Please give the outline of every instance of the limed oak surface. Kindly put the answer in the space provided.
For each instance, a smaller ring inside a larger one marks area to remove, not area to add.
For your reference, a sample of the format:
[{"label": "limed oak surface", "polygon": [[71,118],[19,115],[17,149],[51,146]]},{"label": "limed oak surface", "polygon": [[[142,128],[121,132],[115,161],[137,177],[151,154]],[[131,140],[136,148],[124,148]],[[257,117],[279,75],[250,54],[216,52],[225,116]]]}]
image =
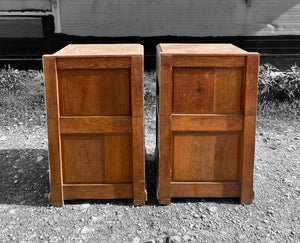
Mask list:
[{"label": "limed oak surface", "polygon": [[157,112],[158,121],[157,136],[157,159],[158,177],[157,196],[160,204],[169,204],[172,197],[239,197],[241,202],[247,204],[251,203],[253,198],[253,175],[255,128],[256,102],[258,65],[259,57],[257,53],[249,53],[230,44],[159,44],[157,48],[158,107]]},{"label": "limed oak surface", "polygon": [[135,44],[107,44],[105,45],[69,45],[53,55],[47,55],[43,56],[44,66],[49,146],[51,204],[55,206],[63,206],[64,200],[75,199],[105,199],[132,198],[134,205],[144,205],[147,198],[145,186],[145,165],[143,105],[143,46]]}]

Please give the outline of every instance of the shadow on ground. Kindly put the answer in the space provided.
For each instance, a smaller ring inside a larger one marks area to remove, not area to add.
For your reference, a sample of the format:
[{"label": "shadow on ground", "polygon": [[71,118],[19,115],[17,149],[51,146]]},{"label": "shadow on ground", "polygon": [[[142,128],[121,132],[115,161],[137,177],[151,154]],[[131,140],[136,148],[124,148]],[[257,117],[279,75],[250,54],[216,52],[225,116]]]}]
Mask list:
[{"label": "shadow on ground", "polygon": [[[48,195],[50,190],[49,187],[49,177],[48,154],[48,150],[38,149],[14,149],[10,150],[0,150],[0,204],[10,204],[36,206],[48,206],[49,204]],[[147,181],[148,199],[147,203],[152,205],[157,204],[156,196],[155,171],[155,164],[154,155],[146,155],[146,173]],[[109,203],[119,205],[132,205],[132,200],[75,200],[71,201],[65,201],[66,204],[90,203],[95,204],[104,204]]]},{"label": "shadow on ground", "polygon": [[49,182],[48,159],[48,154],[47,150],[39,149],[14,149],[10,150],[0,150],[0,204],[12,204],[36,206],[44,206],[48,205]]},{"label": "shadow on ground", "polygon": [[[0,204],[10,204],[34,206],[49,206],[49,201],[48,197],[49,191],[49,178],[48,155],[47,150],[39,149],[14,149],[10,150],[0,150]],[[158,202],[156,198],[156,169],[155,156],[152,154],[147,154],[146,159],[146,168],[147,190],[148,198],[147,205],[158,205]],[[226,203],[233,204],[238,203],[238,199],[228,199],[208,198],[204,199],[198,198],[177,198],[172,200],[173,203],[185,203],[189,202],[193,203],[202,202],[207,202]],[[108,203],[116,205],[132,205],[132,200],[73,200],[71,201],[65,201],[65,204],[80,204],[84,203],[97,204],[104,204]]]}]

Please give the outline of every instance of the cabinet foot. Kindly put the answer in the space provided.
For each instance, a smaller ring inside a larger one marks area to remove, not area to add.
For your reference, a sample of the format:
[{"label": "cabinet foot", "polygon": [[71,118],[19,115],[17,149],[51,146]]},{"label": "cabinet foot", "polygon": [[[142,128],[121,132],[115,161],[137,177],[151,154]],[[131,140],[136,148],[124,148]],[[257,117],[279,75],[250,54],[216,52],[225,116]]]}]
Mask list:
[{"label": "cabinet foot", "polygon": [[163,199],[159,199],[158,202],[159,200],[159,204],[166,205],[171,203],[171,198],[167,198]]},{"label": "cabinet foot", "polygon": [[134,207],[135,206],[141,206],[145,205],[145,200],[133,200]]}]

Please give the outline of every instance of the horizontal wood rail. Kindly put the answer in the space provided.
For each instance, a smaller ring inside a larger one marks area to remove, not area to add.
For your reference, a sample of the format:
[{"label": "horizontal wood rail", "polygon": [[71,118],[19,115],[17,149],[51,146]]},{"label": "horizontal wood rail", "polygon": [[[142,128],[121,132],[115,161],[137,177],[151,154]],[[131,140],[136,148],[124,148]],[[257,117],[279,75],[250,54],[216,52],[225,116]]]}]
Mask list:
[{"label": "horizontal wood rail", "polygon": [[240,183],[238,182],[171,182],[171,197],[239,197],[240,195]]},{"label": "horizontal wood rail", "polygon": [[131,58],[129,57],[92,57],[88,58],[86,57],[79,58],[65,57],[63,58],[58,58],[56,59],[56,63],[57,69],[127,69],[131,68]]},{"label": "horizontal wood rail", "polygon": [[82,199],[117,199],[115,198],[122,199],[128,199],[133,197],[133,188],[132,184],[63,184],[63,188],[64,198],[65,200]]},{"label": "horizontal wood rail", "polygon": [[217,115],[211,114],[191,114],[193,115],[187,114],[182,115],[180,114],[171,115],[171,130],[175,132],[195,131],[196,132],[210,132],[214,131],[219,132],[242,131],[243,127],[243,115],[225,115],[215,114]]},{"label": "horizontal wood rail", "polygon": [[131,116],[97,116],[95,117],[59,117],[60,133],[62,134],[66,134],[95,133],[130,133],[132,130]]},{"label": "horizontal wood rail", "polygon": [[184,56],[174,55],[172,58],[172,66],[175,68],[199,67],[204,67],[208,68],[211,67],[215,68],[222,67],[244,67],[246,61],[244,56],[232,56],[228,57],[224,56],[220,57],[220,56],[189,56]]}]

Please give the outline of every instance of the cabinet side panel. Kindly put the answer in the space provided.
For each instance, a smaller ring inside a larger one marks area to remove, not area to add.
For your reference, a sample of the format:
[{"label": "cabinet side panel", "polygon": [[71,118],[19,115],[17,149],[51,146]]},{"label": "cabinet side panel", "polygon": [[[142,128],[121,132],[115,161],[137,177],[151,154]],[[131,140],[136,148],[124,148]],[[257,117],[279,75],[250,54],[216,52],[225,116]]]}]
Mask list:
[{"label": "cabinet side panel", "polygon": [[60,112],[62,116],[85,116],[108,115],[130,115],[131,111],[130,106],[130,83],[129,79],[130,75],[130,70],[58,70],[58,78],[60,93]]},{"label": "cabinet side panel", "polygon": [[178,68],[173,70],[174,75],[173,86],[173,113],[213,113],[213,103],[214,81],[214,69],[210,68],[200,68],[194,69],[182,68]]},{"label": "cabinet side panel", "polygon": [[131,136],[127,135],[122,136],[105,136],[104,142],[105,146],[105,183],[132,183],[132,177],[131,154]]},{"label": "cabinet side panel", "polygon": [[214,78],[215,82],[214,93],[214,113],[242,113],[243,109],[241,99],[242,83],[244,79],[244,73],[243,68],[214,68]]},{"label": "cabinet side panel", "polygon": [[174,134],[174,160],[173,177],[173,181],[194,181],[198,182],[213,181],[237,181],[239,176],[238,165],[239,133],[211,133],[213,134],[205,133],[204,134],[198,133],[193,133],[187,134]]},{"label": "cabinet side panel", "polygon": [[63,164],[64,184],[82,184],[103,183],[105,182],[104,167],[105,152],[104,147],[104,135],[61,135],[62,157]]}]

